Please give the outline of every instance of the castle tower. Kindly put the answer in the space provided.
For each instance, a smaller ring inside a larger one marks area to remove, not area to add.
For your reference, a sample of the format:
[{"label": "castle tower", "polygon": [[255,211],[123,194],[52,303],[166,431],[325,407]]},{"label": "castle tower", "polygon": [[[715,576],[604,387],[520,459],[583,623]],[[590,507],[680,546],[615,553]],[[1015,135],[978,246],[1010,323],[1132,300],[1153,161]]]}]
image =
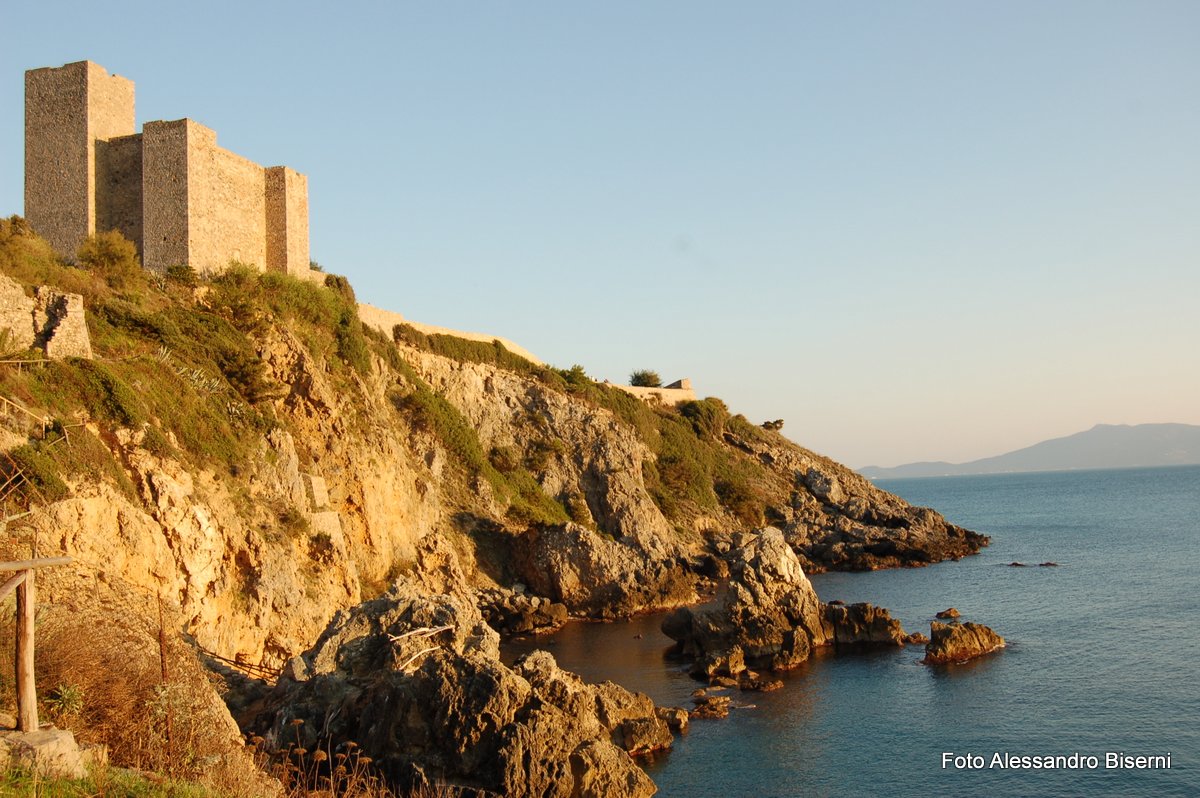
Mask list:
[{"label": "castle tower", "polygon": [[[98,230],[118,228],[136,241],[140,239],[140,150],[131,143],[123,146],[119,138],[135,135],[134,84],[87,60],[58,67],[29,70],[25,76],[25,215],[34,229],[62,253],[72,256],[84,238]],[[124,190],[135,173],[138,185],[132,194]],[[109,197],[121,197],[116,206],[109,202]],[[127,220],[137,218],[139,222],[134,229]],[[110,191],[114,183],[119,184],[120,191]],[[135,155],[139,163],[129,162]]]},{"label": "castle tower", "polygon": [[284,272],[300,278],[309,277],[310,268],[307,187],[307,177],[285,166],[275,166],[265,169],[266,189],[266,245],[267,269]]}]

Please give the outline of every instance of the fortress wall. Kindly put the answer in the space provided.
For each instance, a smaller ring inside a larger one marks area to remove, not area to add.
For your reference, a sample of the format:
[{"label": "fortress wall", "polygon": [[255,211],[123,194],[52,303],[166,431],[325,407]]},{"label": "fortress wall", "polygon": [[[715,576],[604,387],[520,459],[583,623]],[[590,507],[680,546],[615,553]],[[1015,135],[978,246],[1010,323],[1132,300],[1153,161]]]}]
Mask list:
[{"label": "fortress wall", "polygon": [[507,339],[492,335],[455,330],[448,328],[425,324],[407,319],[398,313],[381,309],[364,303],[359,303],[358,308],[361,322],[383,332],[390,340],[393,327],[398,324],[406,324],[427,335],[446,335],[489,344],[497,340],[509,351],[537,365],[545,365],[539,358],[521,346]]},{"label": "fortress wall", "polygon": [[608,384],[647,402],[656,402],[669,405],[676,405],[686,401],[694,401],[698,398],[692,388],[661,388],[630,386],[608,382]]},{"label": "fortress wall", "polygon": [[108,74],[104,68],[84,60],[62,66],[27,71],[25,77],[25,214],[34,229],[62,253],[72,256],[84,238],[97,230],[96,175],[96,141],[134,134],[134,84],[125,78]]},{"label": "fortress wall", "polygon": [[233,260],[265,270],[267,264],[265,188],[265,173],[262,167],[217,145],[216,132],[188,119],[188,143],[187,154],[189,263],[198,273],[209,274],[224,271]]},{"label": "fortress wall", "polygon": [[143,238],[143,163],[141,135],[131,135],[96,142],[96,179],[97,215],[96,228],[101,231],[118,230],[127,238],[135,243],[140,254],[144,251]]},{"label": "fortress wall", "polygon": [[143,264],[149,269],[164,270],[172,265],[189,264],[188,173],[188,132],[189,120],[149,122],[144,125],[142,134]]},{"label": "fortress wall", "polygon": [[303,279],[310,278],[310,265],[308,222],[307,177],[282,165],[265,169],[266,193],[266,266],[268,270],[281,271]]},{"label": "fortress wall", "polygon": [[30,70],[25,73],[25,215],[31,226],[57,250],[65,254],[73,254],[89,231],[89,166],[87,120],[87,63],[80,62],[59,67]]}]

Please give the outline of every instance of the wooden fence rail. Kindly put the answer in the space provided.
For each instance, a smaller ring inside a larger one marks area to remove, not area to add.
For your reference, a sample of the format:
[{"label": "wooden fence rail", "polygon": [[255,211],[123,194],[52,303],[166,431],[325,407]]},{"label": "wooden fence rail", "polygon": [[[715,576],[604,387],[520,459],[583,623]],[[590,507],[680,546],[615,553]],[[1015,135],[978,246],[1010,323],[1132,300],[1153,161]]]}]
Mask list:
[{"label": "wooden fence rail", "polygon": [[0,573],[15,573],[0,586],[0,601],[16,590],[16,627],[15,660],[17,700],[17,729],[22,732],[33,732],[39,729],[35,674],[35,612],[36,594],[34,574],[37,569],[68,564],[73,560],[69,557],[54,557],[11,562],[0,562]]}]

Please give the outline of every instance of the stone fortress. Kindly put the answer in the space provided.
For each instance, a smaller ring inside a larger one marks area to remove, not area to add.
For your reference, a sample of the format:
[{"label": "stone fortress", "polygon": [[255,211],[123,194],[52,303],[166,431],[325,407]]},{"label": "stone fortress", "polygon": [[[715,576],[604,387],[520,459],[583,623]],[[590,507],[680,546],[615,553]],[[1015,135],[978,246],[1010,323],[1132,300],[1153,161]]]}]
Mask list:
[{"label": "stone fortress", "polygon": [[146,268],[160,270],[185,263],[204,275],[220,272],[234,261],[303,278],[310,277],[307,177],[283,165],[265,168],[218,146],[216,132],[190,119],[146,122],[139,134],[135,132],[134,83],[87,60],[58,67],[28,70],[25,75],[25,216],[33,228],[63,254],[73,254],[88,235],[115,229],[134,242]]},{"label": "stone fortress", "polygon": [[[324,281],[324,273],[310,269],[307,177],[285,166],[263,167],[218,146],[216,132],[190,119],[145,122],[141,133],[136,133],[133,82],[88,60],[29,70],[25,74],[25,217],[31,227],[61,253],[71,256],[89,235],[116,229],[135,244],[144,266],[158,271],[185,264],[206,275],[221,273],[234,261],[308,280]],[[90,356],[80,297],[42,297],[39,317],[15,285],[0,284],[0,326],[17,330],[16,340],[32,339],[57,356]],[[413,322],[398,313],[359,303],[361,322],[391,336],[395,324],[407,324],[426,334],[444,334],[487,343],[498,341],[510,351],[542,366],[534,354],[508,339]],[[688,379],[659,388],[612,385],[648,402],[672,404],[697,399]]]}]

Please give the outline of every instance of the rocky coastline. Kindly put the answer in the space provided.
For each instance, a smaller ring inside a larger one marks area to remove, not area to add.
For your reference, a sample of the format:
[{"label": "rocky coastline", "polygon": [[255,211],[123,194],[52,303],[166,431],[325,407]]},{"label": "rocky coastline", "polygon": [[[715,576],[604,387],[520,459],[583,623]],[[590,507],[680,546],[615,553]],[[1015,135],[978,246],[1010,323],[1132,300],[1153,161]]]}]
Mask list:
[{"label": "rocky coastline", "polygon": [[[0,420],[8,503],[23,514],[8,559],[25,557],[30,547],[74,560],[38,581],[47,622],[87,617],[96,625],[129,627],[138,656],[112,657],[107,668],[153,661],[154,639],[136,630],[157,629],[200,661],[243,672],[223,697],[244,728],[272,746],[361,746],[396,786],[449,783],[482,795],[644,795],[654,788],[633,758],[666,745],[689,715],[612,685],[587,685],[543,655],[505,666],[497,656],[499,637],[553,632],[570,618],[602,621],[673,609],[668,631],[699,675],[749,689],[772,689],[771,671],[797,666],[818,649],[902,644],[904,630],[878,607],[821,605],[804,572],[921,566],[974,554],[989,540],[880,489],[845,467],[735,413],[714,397],[670,407],[650,404],[589,378],[580,367],[553,370],[492,345],[394,328],[390,335],[362,326],[351,286],[333,274],[321,285],[240,269],[209,279],[181,270],[151,277],[129,255],[87,270],[67,265],[19,220],[0,220],[0,268],[22,296],[46,285],[82,296],[94,355],[4,370],[3,391],[26,412]],[[187,687],[219,704],[216,690],[198,679]],[[114,762],[141,756],[113,747]]]}]

